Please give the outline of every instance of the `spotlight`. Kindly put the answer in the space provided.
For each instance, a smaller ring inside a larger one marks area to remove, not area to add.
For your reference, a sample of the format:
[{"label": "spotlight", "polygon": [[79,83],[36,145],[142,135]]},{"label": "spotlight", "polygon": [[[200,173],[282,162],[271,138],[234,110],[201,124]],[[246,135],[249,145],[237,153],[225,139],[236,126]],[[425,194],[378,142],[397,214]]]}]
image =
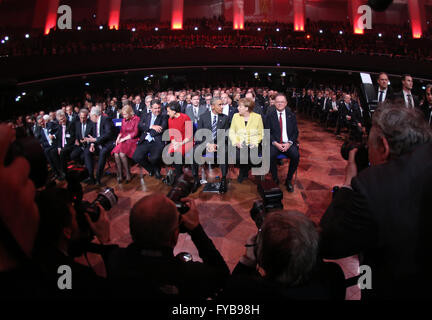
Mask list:
[{"label": "spotlight", "polygon": [[131,31],[134,32],[136,31],[136,28],[132,28]]},{"label": "spotlight", "polygon": [[29,34],[25,34],[25,38],[27,39],[31,37],[30,36]]},{"label": "spotlight", "polygon": [[222,29],[222,27],[218,27],[218,31],[221,31]]},{"label": "spotlight", "polygon": [[5,36],[4,40],[7,41],[9,40],[9,37],[7,36]]},{"label": "spotlight", "polygon": [[382,37],[382,33],[380,33],[379,32],[378,37]]},{"label": "spotlight", "polygon": [[320,34],[323,34],[323,30],[321,28],[319,31]]},{"label": "spotlight", "polygon": [[86,81],[85,86],[90,86],[90,84],[91,83],[87,82]]},{"label": "spotlight", "polygon": [[342,35],[343,33],[342,29],[341,31],[340,29],[339,34]]},{"label": "spotlight", "polygon": [[425,90],[427,88],[424,86],[422,86],[422,90]]},{"label": "spotlight", "polygon": [[403,37],[400,35],[398,35],[398,39],[401,39]]},{"label": "spotlight", "polygon": [[99,29],[102,30],[103,28],[102,24],[100,27],[99,25]]},{"label": "spotlight", "polygon": [[388,85],[392,84],[390,83],[392,82],[388,81]]},{"label": "spotlight", "polygon": [[198,27],[194,27],[194,30],[197,31],[198,29]]},{"label": "spotlight", "polygon": [[5,40],[2,39],[1,42],[3,45],[5,42]]},{"label": "spotlight", "polygon": [[160,29],[157,27],[155,27],[154,30],[157,31]]},{"label": "spotlight", "polygon": [[79,31],[83,28],[80,26],[78,26],[77,29]]},{"label": "spotlight", "polygon": [[261,28],[259,27],[258,26],[257,31],[261,31]]},{"label": "spotlight", "polygon": [[256,71],[254,74],[255,77],[258,77],[258,73]]},{"label": "spotlight", "polygon": [[272,76],[272,74],[270,73],[268,73],[268,76]]},{"label": "spotlight", "polygon": [[311,37],[309,34],[305,37],[308,39],[312,38]]},{"label": "spotlight", "polygon": [[26,92],[22,92],[22,96],[25,96],[26,94]]},{"label": "spotlight", "polygon": [[151,78],[155,76],[153,75],[152,73],[150,76]]},{"label": "spotlight", "polygon": [[276,31],[279,32],[281,30],[278,28],[276,28]]},{"label": "spotlight", "polygon": [[145,78],[144,76],[144,81],[147,81],[148,79],[147,75]]},{"label": "spotlight", "polygon": [[281,76],[284,77],[286,76],[286,73],[284,72],[282,72]]},{"label": "spotlight", "polygon": [[17,102],[19,102],[21,97],[22,96],[17,96],[15,100]]}]

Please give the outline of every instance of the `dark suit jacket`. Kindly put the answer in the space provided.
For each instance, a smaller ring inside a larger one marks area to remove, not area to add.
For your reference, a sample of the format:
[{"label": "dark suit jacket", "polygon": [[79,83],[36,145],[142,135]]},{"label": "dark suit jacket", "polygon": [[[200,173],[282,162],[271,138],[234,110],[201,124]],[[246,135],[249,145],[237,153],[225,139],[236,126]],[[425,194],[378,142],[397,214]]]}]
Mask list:
[{"label": "dark suit jacket", "polygon": [[[270,143],[272,144],[274,141],[279,142],[280,140],[281,133],[278,116],[276,108],[266,117],[265,128],[270,130]],[[299,133],[295,114],[287,106],[285,109],[286,123],[286,127],[287,133],[289,140],[296,144],[297,144],[298,135]]]},{"label": "dark suit jacket", "polygon": [[[394,100],[394,94],[395,94],[393,90],[390,86],[388,86],[386,96],[384,100],[384,102],[389,102]],[[379,98],[379,87],[377,87],[376,90],[377,95],[376,96],[377,101]]]},{"label": "dark suit jacket", "polygon": [[114,108],[116,109],[114,110],[113,111],[111,106],[109,106],[106,110],[106,114],[112,119],[116,119],[117,117],[117,110],[119,113],[119,118],[122,118],[121,111],[121,109]]},{"label": "dark suit jacket", "polygon": [[362,290],[362,298],[424,299],[431,299],[430,284],[431,275],[430,268],[430,254],[432,247],[431,235],[432,219],[431,215],[432,209],[432,143],[418,146],[412,151],[381,165],[373,166],[362,171],[352,179],[352,190],[343,187],[339,190],[321,220],[321,249],[323,258],[336,259],[362,253],[363,260],[359,264],[370,266],[372,271],[372,290]]},{"label": "dark suit jacket", "polygon": [[144,102],[142,102],[139,104],[139,108],[137,110],[137,107],[135,103],[132,104],[132,107],[135,114],[136,115],[139,117],[141,117],[141,114],[146,112],[146,106]]},{"label": "dark suit jacket", "polygon": [[432,104],[429,104],[426,100],[421,106],[421,108],[425,116],[426,121],[430,124],[432,124]]},{"label": "dark suit jacket", "polygon": [[79,121],[75,122],[75,137],[78,142],[84,138],[85,137],[89,137],[90,134],[93,137],[97,136],[96,135],[95,127],[93,122],[91,120],[87,120],[86,125],[85,135],[83,138],[82,133],[82,125],[81,121]]},{"label": "dark suit jacket", "polygon": [[[51,145],[49,144],[48,139],[47,139],[42,127],[38,126],[36,129],[35,136],[39,141],[43,149],[46,150],[57,146],[56,142],[54,137]],[[56,131],[52,129],[50,129],[46,128],[48,129],[48,133],[54,136],[55,136]]]},{"label": "dark suit jacket", "polygon": [[[199,120],[197,129],[207,129],[212,130],[212,120],[211,113],[210,111],[206,111],[200,118]],[[228,130],[230,126],[229,119],[225,114],[221,113],[218,117],[217,124],[217,129],[219,129]],[[208,141],[207,142],[205,138],[201,141],[195,140],[197,145],[204,143],[217,143],[214,141],[212,142]],[[226,143],[228,138],[229,137],[226,137]]]},{"label": "dark suit jacket", "polygon": [[349,120],[346,120],[346,116],[351,116],[351,121],[350,119],[349,122],[354,123],[362,122],[362,118],[358,105],[353,101],[352,100],[350,106],[351,104],[350,111],[347,107],[344,101],[341,101],[339,105],[339,116],[343,121],[347,121]]},{"label": "dark suit jacket", "polygon": [[[399,92],[394,94],[394,95],[393,99],[395,103],[403,103],[403,105],[405,105],[405,101],[403,93],[403,91],[401,91]],[[420,107],[420,102],[418,96],[415,95],[411,93],[414,101],[414,107]]]},{"label": "dark suit jacket", "polygon": [[155,143],[162,145],[164,144],[164,141],[162,141],[162,136],[164,132],[168,127],[168,117],[167,115],[163,115],[161,114],[156,117],[154,124],[162,127],[162,131],[163,132],[159,133],[152,129],[150,129],[151,120],[152,116],[152,113],[146,113],[140,120],[138,127],[141,133],[142,133],[139,140],[138,144],[140,144],[144,142],[148,132],[155,140]]},{"label": "dark suit jacket", "polygon": [[[74,123],[67,121],[66,124],[66,128],[65,132],[66,136],[65,139],[65,144],[64,148],[71,148],[74,146],[75,140],[75,132]],[[57,148],[61,148],[62,150],[63,132],[62,127],[63,126],[59,125],[56,132],[55,137],[56,135],[56,144]]]},{"label": "dark suit jacket", "polygon": [[[103,146],[108,145],[113,143],[115,139],[115,131],[114,124],[110,118],[103,116],[101,116],[100,131],[100,136],[98,137],[97,138],[95,143]],[[96,137],[97,133],[97,123],[94,123],[94,130],[95,136],[92,137]]]}]

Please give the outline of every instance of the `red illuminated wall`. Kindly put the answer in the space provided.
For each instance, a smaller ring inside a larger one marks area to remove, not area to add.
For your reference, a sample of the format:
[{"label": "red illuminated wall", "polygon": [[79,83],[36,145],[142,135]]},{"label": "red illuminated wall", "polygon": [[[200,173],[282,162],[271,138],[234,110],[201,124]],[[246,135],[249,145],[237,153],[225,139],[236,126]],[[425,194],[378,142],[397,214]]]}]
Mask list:
[{"label": "red illuminated wall", "polygon": [[110,29],[118,29],[119,27],[120,20],[121,0],[109,0],[110,4],[109,18],[108,23]]},{"label": "red illuminated wall", "polygon": [[33,24],[33,28],[44,28],[44,34],[48,34],[51,28],[55,28],[57,21],[57,12],[59,4],[59,0],[37,0],[36,4],[34,8]]},{"label": "red illuminated wall", "polygon": [[348,9],[351,22],[351,23],[353,27],[353,32],[356,34],[364,34],[364,30],[361,28],[359,28],[357,24],[358,20],[362,15],[358,13],[358,8],[363,5],[367,4],[367,0],[348,0]]},{"label": "red illuminated wall", "polygon": [[175,30],[179,29],[183,29],[183,12],[184,4],[183,0],[172,0],[172,12],[171,25],[171,29]]},{"label": "red illuminated wall", "polygon": [[413,38],[421,38],[422,34],[422,17],[420,10],[422,3],[420,0],[408,0],[408,6],[410,18],[412,33]]},{"label": "red illuminated wall", "polygon": [[243,30],[244,28],[244,0],[233,0],[233,29],[239,30]]},{"label": "red illuminated wall", "polygon": [[294,30],[297,31],[304,31],[305,19],[305,1],[303,0],[293,0],[294,20]]}]

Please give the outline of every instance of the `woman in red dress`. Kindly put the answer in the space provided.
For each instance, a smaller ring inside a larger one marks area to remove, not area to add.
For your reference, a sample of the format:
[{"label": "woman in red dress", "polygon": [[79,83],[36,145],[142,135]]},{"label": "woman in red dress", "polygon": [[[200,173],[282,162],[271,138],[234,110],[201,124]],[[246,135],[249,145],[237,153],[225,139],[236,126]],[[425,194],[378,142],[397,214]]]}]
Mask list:
[{"label": "woman in red dress", "polygon": [[122,180],[122,164],[125,170],[126,180],[127,184],[131,179],[131,175],[128,161],[128,157],[131,159],[135,151],[138,139],[138,126],[140,119],[138,116],[134,115],[133,108],[129,105],[127,105],[122,108],[122,112],[123,118],[122,123],[121,130],[116,140],[115,146],[111,153],[114,154],[116,164],[117,168],[117,181],[120,183]]},{"label": "woman in red dress", "polygon": [[[169,117],[168,122],[169,133],[171,142],[168,146],[168,153],[181,153],[182,159],[186,153],[192,149],[193,145],[193,126],[192,122],[187,114],[181,113],[181,108],[179,102],[173,101],[167,105],[167,113]],[[174,163],[175,174],[176,180],[183,172],[182,166],[183,167],[182,163]]]}]

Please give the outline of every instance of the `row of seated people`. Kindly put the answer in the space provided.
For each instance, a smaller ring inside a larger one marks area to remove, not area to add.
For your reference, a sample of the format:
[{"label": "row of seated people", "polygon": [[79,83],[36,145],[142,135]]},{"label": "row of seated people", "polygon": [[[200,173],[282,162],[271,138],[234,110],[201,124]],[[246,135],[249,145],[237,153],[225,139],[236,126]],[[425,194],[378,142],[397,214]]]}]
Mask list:
[{"label": "row of seated people", "polygon": [[[291,96],[292,104],[296,106],[298,111],[317,119],[326,126],[331,125],[336,126],[335,134],[339,135],[342,128],[347,128],[354,138],[360,139],[364,131],[369,131],[371,123],[371,112],[367,106],[362,106],[360,99],[355,91],[351,93],[341,91],[337,92],[330,90],[332,89],[318,90],[315,95],[313,89],[303,89],[301,95],[294,90]],[[388,76],[385,72],[381,72],[377,77],[376,96],[377,105],[386,102],[391,102],[402,103],[408,108],[419,108],[423,113],[427,121],[431,123],[432,100],[431,91],[432,85],[426,86],[424,97],[419,97],[413,93],[413,78],[409,75],[403,75],[401,78],[402,90],[399,92],[394,92],[390,86]]]},{"label": "row of seated people", "polygon": [[[99,106],[93,107],[90,112],[83,108],[78,115],[71,114],[71,106],[66,107],[66,114],[61,110],[57,111],[57,124],[53,121],[47,123],[42,116],[38,116],[38,126],[35,126],[35,136],[39,139],[51,166],[59,178],[63,179],[66,173],[67,160],[84,161],[90,177],[87,182],[100,184],[107,158],[111,153],[114,157],[117,168],[117,178],[119,183],[126,177],[126,183],[131,180],[130,165],[130,158],[147,170],[149,174],[161,179],[160,167],[163,150],[166,146],[162,138],[164,132],[169,129],[170,143],[167,147],[169,152],[180,153],[183,164],[185,154],[198,148],[205,143],[206,147],[203,153],[217,154],[218,142],[228,146],[228,142],[236,148],[236,164],[240,163],[240,150],[248,150],[248,163],[240,165],[239,183],[247,178],[251,165],[250,156],[251,150],[260,147],[264,127],[270,129],[271,135],[270,158],[270,168],[274,182],[279,183],[276,162],[277,156],[282,153],[291,159],[286,184],[288,191],[293,192],[292,177],[298,166],[299,156],[297,141],[298,131],[295,115],[287,107],[287,99],[283,94],[276,97],[276,106],[268,106],[265,99],[259,94],[255,98],[253,92],[245,92],[245,99],[233,102],[225,91],[214,98],[208,94],[203,98],[198,94],[192,94],[190,106],[180,93],[179,101],[174,97],[163,106],[159,100],[146,98],[146,103],[142,104],[139,95],[135,98],[132,107],[127,100],[122,102],[126,105],[120,110],[114,104],[102,112]],[[206,129],[212,132],[213,142],[202,139],[193,140],[193,136],[197,129]],[[226,155],[225,164],[221,164],[222,177],[220,190],[223,194],[227,189],[226,177],[228,168]],[[195,160],[192,166],[194,178],[194,191],[199,187],[198,166]],[[229,138],[219,142],[216,135],[218,130],[229,131]],[[122,116],[120,131],[118,135],[111,119]],[[184,166],[179,163],[174,165],[176,178],[180,176]],[[99,155],[95,178],[94,173],[94,155]],[[191,130],[186,131],[189,120]],[[181,134],[176,136],[174,130],[178,130]]]}]

